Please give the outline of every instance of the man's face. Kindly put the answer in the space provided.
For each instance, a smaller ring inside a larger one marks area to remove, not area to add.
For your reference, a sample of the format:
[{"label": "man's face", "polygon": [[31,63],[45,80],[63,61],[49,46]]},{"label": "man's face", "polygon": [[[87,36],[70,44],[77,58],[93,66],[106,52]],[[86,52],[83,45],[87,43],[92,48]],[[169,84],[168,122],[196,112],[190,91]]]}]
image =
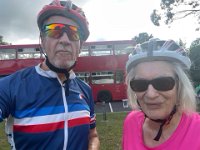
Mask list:
[{"label": "man's face", "polygon": [[[73,20],[60,16],[52,16],[44,22],[44,25],[57,24],[63,25],[63,26],[67,25],[66,28],[65,32],[60,32],[64,34],[59,34],[62,36],[55,36],[58,34],[55,34],[52,32],[54,34],[47,34],[47,32],[43,33],[42,40],[42,46],[47,55],[50,62],[52,64],[56,67],[59,68],[63,69],[67,69],[73,65],[77,59],[78,56],[80,52],[80,40],[72,40],[71,35],[73,34],[69,34],[70,30],[68,29],[68,25],[75,26],[73,27],[78,27],[78,26]],[[53,31],[50,26],[49,28],[51,29],[47,30],[48,31]],[[57,25],[55,29],[57,29],[58,26]]]}]

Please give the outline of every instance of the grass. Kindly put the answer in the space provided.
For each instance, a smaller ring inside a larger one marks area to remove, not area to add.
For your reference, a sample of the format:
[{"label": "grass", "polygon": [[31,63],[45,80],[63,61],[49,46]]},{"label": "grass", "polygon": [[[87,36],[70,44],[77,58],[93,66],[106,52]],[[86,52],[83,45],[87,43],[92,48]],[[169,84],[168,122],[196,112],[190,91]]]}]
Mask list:
[{"label": "grass", "polygon": [[[101,144],[100,150],[121,150],[121,143],[122,129],[123,121],[127,113],[126,112],[123,112],[119,113],[106,113],[106,115],[101,113],[102,114],[97,114],[97,129],[99,136]],[[7,138],[4,132],[4,123],[0,123],[0,150],[10,150],[10,148],[7,141]]]},{"label": "grass", "polygon": [[0,150],[10,150],[10,148],[7,141],[7,138],[4,131],[5,131],[4,128],[5,124],[4,126],[4,123],[0,123]]},{"label": "grass", "polygon": [[121,150],[121,143],[122,131],[123,121],[127,113],[123,112],[121,113],[107,113],[106,116],[107,120],[106,121],[104,116],[103,118],[103,114],[97,114],[97,129],[99,136],[101,144],[100,149],[101,150]]}]

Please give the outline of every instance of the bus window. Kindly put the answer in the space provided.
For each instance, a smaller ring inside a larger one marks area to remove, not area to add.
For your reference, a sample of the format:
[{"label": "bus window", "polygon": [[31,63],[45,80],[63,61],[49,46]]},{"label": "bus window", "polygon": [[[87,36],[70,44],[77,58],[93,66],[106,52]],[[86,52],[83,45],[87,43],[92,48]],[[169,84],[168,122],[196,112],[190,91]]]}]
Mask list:
[{"label": "bus window", "polygon": [[16,59],[16,50],[14,49],[1,49],[0,52],[0,60],[5,60],[12,59]]},{"label": "bus window", "polygon": [[76,76],[82,80],[89,84],[89,78],[90,74],[87,72],[76,72]]},{"label": "bus window", "polygon": [[93,45],[89,48],[91,48],[91,56],[100,56],[109,55],[113,55],[113,52],[112,45]]},{"label": "bus window", "polygon": [[114,73],[111,71],[104,71],[102,72],[92,72],[91,76],[92,78],[92,84],[110,84],[114,83]]},{"label": "bus window", "polygon": [[117,70],[116,73],[116,83],[123,83],[124,79],[123,72],[122,70]]},{"label": "bus window", "polygon": [[129,44],[116,44],[115,47],[115,55],[128,54],[131,52],[132,52],[132,50],[133,46]]},{"label": "bus window", "polygon": [[[113,102],[118,100],[127,99],[126,91],[126,87],[124,81],[124,76],[126,63],[128,59],[128,54],[132,49],[132,47],[137,43],[132,40],[122,40],[120,41],[105,41],[87,42],[83,43],[81,48],[81,52],[78,58],[78,62],[75,67],[74,70],[77,76],[78,77],[89,84],[91,87],[94,100],[97,101],[97,97],[99,96],[99,92],[107,90],[111,93]],[[27,44],[23,45],[0,45],[0,59],[4,64],[0,66],[0,75],[4,75],[11,74],[20,69],[31,66],[36,65],[44,60],[44,55],[40,50],[40,46],[37,44]],[[87,57],[81,57],[85,55]]]},{"label": "bus window", "polygon": [[82,46],[81,50],[81,54],[80,52],[79,57],[88,56],[89,56],[89,46]]},{"label": "bus window", "polygon": [[18,58],[21,59],[36,58],[40,58],[41,57],[40,50],[39,52],[37,48],[22,48],[24,49],[21,48],[19,49],[18,50]]}]

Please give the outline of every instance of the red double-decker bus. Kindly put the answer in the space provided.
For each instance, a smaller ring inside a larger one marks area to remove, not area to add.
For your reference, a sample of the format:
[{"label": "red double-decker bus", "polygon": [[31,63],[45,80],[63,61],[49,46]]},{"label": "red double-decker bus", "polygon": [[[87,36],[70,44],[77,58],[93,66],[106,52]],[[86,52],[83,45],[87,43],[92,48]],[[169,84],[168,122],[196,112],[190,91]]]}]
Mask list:
[{"label": "red double-decker bus", "polygon": [[40,53],[39,45],[37,44],[28,44],[24,45],[0,45],[0,77],[5,76],[11,74],[20,69],[27,67],[36,65],[41,62],[44,58],[41,52]]},{"label": "red double-decker bus", "polygon": [[[124,83],[125,77],[125,65],[128,58],[128,54],[131,49],[135,44],[135,42],[131,40],[123,40],[121,41],[108,41],[88,42],[84,43],[82,47],[80,56],[74,69],[77,76],[86,82],[90,85],[93,91],[93,96],[95,101],[104,101],[108,102],[113,101],[119,101],[127,98],[126,92],[126,88]],[[12,45],[0,46],[0,77],[5,76],[10,74],[20,69],[27,67],[36,65],[41,62],[44,58],[43,54],[40,51],[38,44],[28,44],[24,45]]]},{"label": "red double-decker bus", "polygon": [[88,42],[83,45],[81,53],[76,66],[75,71],[78,77],[87,82],[91,87],[93,91],[94,100],[97,101],[106,101],[106,102],[122,100],[127,98],[126,92],[126,88],[124,83],[125,77],[125,68],[126,62],[128,58],[129,52],[131,49],[135,44],[135,42],[131,40],[125,40],[121,41],[112,41],[92,42]]}]

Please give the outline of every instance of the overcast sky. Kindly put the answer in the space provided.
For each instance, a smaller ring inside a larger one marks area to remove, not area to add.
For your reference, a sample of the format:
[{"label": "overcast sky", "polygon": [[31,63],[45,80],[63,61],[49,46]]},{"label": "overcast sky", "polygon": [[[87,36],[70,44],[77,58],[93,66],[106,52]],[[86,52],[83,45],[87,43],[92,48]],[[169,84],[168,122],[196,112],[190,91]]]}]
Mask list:
[{"label": "overcast sky", "polygon": [[[142,32],[146,32],[149,34],[153,34],[153,36],[163,39],[172,39],[177,40],[180,38],[188,43],[194,40],[198,37],[199,32],[194,32],[193,21],[184,20],[178,21],[172,24],[170,29],[165,25],[157,27],[152,24],[150,20],[150,15],[153,9],[159,8],[160,0],[72,0],[75,4],[83,8],[88,19],[91,34],[88,41],[111,40],[129,40],[135,36]],[[42,9],[43,5],[51,2],[51,0],[0,0],[0,35],[4,36],[4,41],[14,44],[38,43],[39,35],[39,31],[36,23],[38,11]]]}]

